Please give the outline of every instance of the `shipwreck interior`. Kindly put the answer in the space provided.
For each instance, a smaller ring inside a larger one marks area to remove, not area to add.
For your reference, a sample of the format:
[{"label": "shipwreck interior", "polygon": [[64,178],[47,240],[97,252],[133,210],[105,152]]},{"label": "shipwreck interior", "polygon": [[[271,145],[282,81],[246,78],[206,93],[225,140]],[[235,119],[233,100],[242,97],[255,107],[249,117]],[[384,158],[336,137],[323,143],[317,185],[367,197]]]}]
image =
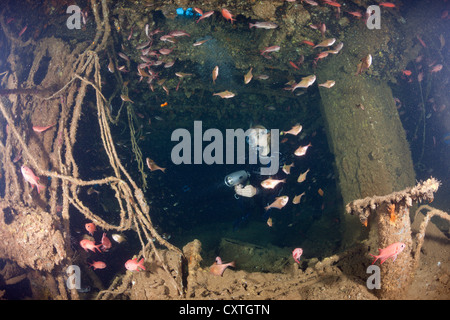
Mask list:
[{"label": "shipwreck interior", "polygon": [[[335,299],[383,299],[420,298],[421,287],[414,280],[434,276],[429,298],[450,298],[449,211],[450,156],[449,35],[448,3],[424,1],[398,1],[393,8],[382,6],[382,28],[371,30],[357,13],[371,5],[370,1],[344,1],[322,1],[316,6],[304,1],[234,1],[226,6],[233,14],[230,22],[222,1],[129,1],[83,0],[70,9],[71,1],[5,1],[0,14],[0,299],[288,299],[325,299],[324,282]],[[270,178],[284,180],[273,189],[260,186],[269,177],[260,174],[263,163],[249,163],[252,141],[246,136],[244,155],[235,148],[230,154],[225,138],[227,130],[253,129],[278,130],[281,137],[271,145],[278,148],[279,171]],[[381,265],[382,289],[373,292],[366,288],[367,269],[378,250],[399,242],[407,244],[403,252]],[[185,152],[203,156],[198,163],[175,164],[173,151],[179,142],[172,133],[182,129],[191,134]],[[246,184],[258,187],[253,197],[241,196],[225,182],[228,175],[244,170],[248,175]],[[236,263],[232,279],[207,272],[217,257]],[[144,261],[145,270],[129,271],[127,261]],[[280,208],[269,208],[282,195],[291,200]],[[292,259],[292,250],[301,246],[303,253],[300,261]],[[299,81],[314,75],[313,85],[301,86]],[[89,250],[79,245],[85,240],[96,245]],[[271,21],[273,25],[254,26],[255,21]],[[210,165],[204,161],[208,154],[218,161]],[[67,272],[69,266],[79,266],[79,273]],[[196,132],[195,122],[201,122],[202,132]],[[272,287],[282,277],[284,287]],[[298,123],[301,132],[289,134]],[[297,152],[301,145],[306,147],[300,157]],[[438,264],[432,259],[444,252]],[[208,136],[212,129],[223,135]],[[226,282],[228,291],[218,289]],[[416,24],[424,27],[412,33]],[[94,233],[86,228],[93,222]]]}]

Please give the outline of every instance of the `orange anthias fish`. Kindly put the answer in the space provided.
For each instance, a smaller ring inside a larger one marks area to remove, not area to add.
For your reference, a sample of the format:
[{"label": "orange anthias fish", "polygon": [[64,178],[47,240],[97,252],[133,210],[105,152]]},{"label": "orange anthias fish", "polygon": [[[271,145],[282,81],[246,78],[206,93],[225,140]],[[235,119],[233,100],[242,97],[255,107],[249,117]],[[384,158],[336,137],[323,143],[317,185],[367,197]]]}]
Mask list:
[{"label": "orange anthias fish", "polygon": [[215,84],[215,80],[217,79],[219,71],[219,67],[217,66],[213,69],[212,74],[213,84]]},{"label": "orange anthias fish", "polygon": [[314,48],[321,47],[326,47],[330,46],[334,44],[336,40],[335,38],[329,38],[331,39],[327,39],[318,44],[314,46]]},{"label": "orange anthias fish", "polygon": [[43,132],[56,125],[54,123],[53,125],[45,126],[46,127],[38,126],[34,126],[32,127],[33,131],[38,132]]},{"label": "orange anthias fish", "polygon": [[439,65],[436,65],[432,68],[431,73],[438,72],[442,70],[443,66],[442,64],[437,64]]},{"label": "orange anthias fish", "polygon": [[300,174],[297,180],[298,183],[301,183],[305,181],[306,179],[306,177],[308,173],[311,170],[309,169],[307,170],[303,173]]},{"label": "orange anthias fish", "polygon": [[200,18],[197,21],[197,23],[202,20],[209,17],[213,14],[214,14],[214,11],[209,11],[207,12],[202,14]]},{"label": "orange anthias fish", "polygon": [[165,173],[166,168],[163,168],[159,166],[151,159],[147,157],[146,159],[146,163],[148,167],[151,171],[160,170]]},{"label": "orange anthias fish", "polygon": [[40,193],[40,190],[46,187],[43,187],[45,186],[39,184],[39,179],[29,167],[23,166],[21,168],[21,172],[25,180],[25,181],[29,182],[32,186],[32,187],[36,186],[38,193]]},{"label": "orange anthias fish", "polygon": [[395,261],[398,254],[402,252],[406,246],[406,244],[401,242],[397,242],[397,243],[392,244],[387,247],[384,249],[377,249],[379,250],[379,254],[378,256],[370,254],[371,256],[375,258],[376,259],[372,262],[372,266],[379,258],[381,261],[380,265],[381,264],[386,260],[391,257],[393,257],[393,261]]},{"label": "orange anthias fish", "polygon": [[134,103],[129,97],[125,95],[122,95],[120,96],[123,101],[125,102],[129,102]]},{"label": "orange anthias fish", "polygon": [[307,88],[312,85],[315,81],[316,80],[316,76],[314,75],[309,75],[311,76],[303,77],[302,80],[298,83],[293,85],[292,87],[288,88],[289,90],[294,91],[298,88]]},{"label": "orange anthias fish", "polygon": [[369,53],[367,56],[362,59],[360,63],[358,63],[357,67],[357,71],[355,75],[358,75],[369,69],[370,65],[371,66],[372,61],[372,57]]},{"label": "orange anthias fish", "polygon": [[335,85],[335,81],[333,80],[328,80],[324,83],[320,84],[317,85],[320,86],[327,88],[330,88],[334,86]]},{"label": "orange anthias fish", "polygon": [[88,265],[92,266],[94,269],[94,270],[98,269],[102,269],[106,268],[106,263],[101,261],[93,261],[93,263]]},{"label": "orange anthias fish", "polygon": [[270,209],[270,208],[274,208],[281,209],[288,203],[289,199],[289,197],[287,196],[279,196],[281,197],[276,197],[276,199],[273,203],[269,205],[264,208],[266,211]]},{"label": "orange anthias fish", "polygon": [[[126,269],[132,271],[137,271],[146,270],[143,264],[144,262],[144,258],[142,258],[138,263],[137,259],[138,259],[137,257],[133,259],[129,259],[125,264]],[[138,269],[140,268],[141,270]]]},{"label": "orange anthias fish", "polygon": [[229,10],[228,10],[224,8],[223,8],[221,12],[223,16],[226,20],[230,20],[231,22],[232,24],[234,20],[235,21],[236,21],[233,17]]},{"label": "orange anthias fish", "polygon": [[212,39],[213,38],[209,38],[207,39],[198,41],[193,44],[193,46],[199,46],[203,44]]},{"label": "orange anthias fish", "polygon": [[295,135],[295,136],[299,134],[302,130],[302,125],[298,124],[294,125],[291,129],[287,131],[283,131],[282,134],[286,135],[287,134]]},{"label": "orange anthias fish", "polygon": [[294,197],[292,203],[295,204],[299,204],[301,200],[302,196],[306,195],[305,194],[305,192],[303,192],[303,193]]},{"label": "orange anthias fish", "polygon": [[235,95],[234,93],[227,90],[222,92],[216,93],[214,93],[213,96],[220,96],[222,98],[226,99],[234,97]]},{"label": "orange anthias fish", "polygon": [[220,257],[216,257],[216,260],[213,265],[211,265],[210,269],[210,273],[214,275],[221,276],[223,276],[223,274],[226,268],[231,267],[235,268],[235,261],[223,264],[222,261]]},{"label": "orange anthias fish", "polygon": [[304,156],[306,154],[307,150],[311,145],[312,147],[312,145],[310,142],[309,144],[305,146],[301,146],[296,150],[295,150],[294,154],[297,156]]},{"label": "orange anthias fish", "polygon": [[244,83],[247,84],[250,82],[253,77],[252,70],[253,68],[251,67],[247,74],[244,77]]},{"label": "orange anthias fish", "polygon": [[85,228],[89,233],[92,237],[95,231],[96,231],[96,227],[94,223],[90,222],[92,223],[87,223],[85,224]]},{"label": "orange anthias fish", "polygon": [[89,250],[95,252],[95,248],[96,249],[100,252],[101,252],[101,249],[99,248],[101,245],[102,244],[95,245],[94,241],[88,240],[89,239],[84,239],[80,241],[80,245],[86,252]]},{"label": "orange anthias fish", "polygon": [[286,181],[286,179],[279,180],[270,178],[267,179],[261,182],[261,186],[266,189],[272,189],[276,187],[279,183],[285,183]]},{"label": "orange anthias fish", "polygon": [[108,237],[107,238],[106,233],[103,233],[101,241],[102,244],[101,249],[105,252],[109,250],[112,246],[112,244]]},{"label": "orange anthias fish", "polygon": [[282,171],[286,174],[290,174],[291,167],[294,167],[294,163],[289,164],[291,165],[284,164],[282,168]]}]

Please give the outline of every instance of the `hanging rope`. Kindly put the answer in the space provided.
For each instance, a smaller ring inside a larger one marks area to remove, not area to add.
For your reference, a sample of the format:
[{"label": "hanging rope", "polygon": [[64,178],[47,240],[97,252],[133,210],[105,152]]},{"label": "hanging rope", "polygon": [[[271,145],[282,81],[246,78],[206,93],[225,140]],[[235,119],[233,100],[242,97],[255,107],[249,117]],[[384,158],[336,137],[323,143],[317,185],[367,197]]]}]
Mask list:
[{"label": "hanging rope", "polygon": [[[80,50],[79,56],[73,55],[69,61],[73,69],[70,78],[59,90],[45,98],[32,96],[32,102],[23,103],[18,95],[11,107],[5,107],[6,100],[0,99],[0,111],[7,123],[9,132],[6,145],[0,141],[0,151],[3,162],[2,166],[8,183],[14,183],[15,194],[6,189],[4,201],[8,201],[12,197],[18,199],[18,193],[22,188],[19,182],[23,180],[10,160],[11,138],[21,147],[23,157],[31,166],[38,175],[51,178],[51,186],[47,191],[50,196],[48,201],[52,214],[57,212],[58,199],[62,197],[62,218],[66,235],[70,234],[69,206],[73,205],[85,218],[94,221],[96,225],[105,230],[132,230],[136,231],[142,247],[139,253],[147,259],[152,251],[164,270],[170,274],[169,269],[156,248],[154,241],[165,247],[178,253],[181,259],[182,254],[181,250],[169,243],[159,235],[153,226],[149,213],[150,209],[145,199],[143,191],[146,186],[142,157],[139,149],[134,149],[136,156],[140,155],[142,167],[143,187],[138,186],[122,164],[116,150],[110,129],[111,115],[106,104],[113,99],[106,99],[102,92],[101,70],[98,53],[105,48],[111,32],[108,9],[106,0],[101,0],[101,8],[96,0],[91,0],[97,31],[93,42],[82,52],[79,46],[74,51]],[[101,141],[114,174],[101,179],[89,180],[81,179],[73,151],[77,140],[77,131],[85,96],[90,87],[95,91],[97,114]],[[27,128],[16,124],[12,117],[19,105],[32,115],[33,105],[44,101],[57,103],[60,98],[60,112],[57,119],[56,132],[52,146],[52,170],[46,170],[42,160],[27,144]],[[77,197],[79,188],[93,185],[108,186],[113,190],[120,211],[118,224],[111,224],[95,213]],[[131,106],[127,106],[132,145],[136,144],[131,116],[133,112]],[[100,292],[98,298],[106,293],[115,292],[114,286],[121,281],[115,281],[108,290]],[[183,287],[171,276],[174,286],[182,296]],[[126,287],[131,278],[127,273],[121,282],[121,288]],[[70,244],[66,240],[66,250],[70,251]],[[15,64],[11,64],[13,74]],[[63,281],[58,277],[58,284]],[[59,285],[60,291],[65,286]],[[32,83],[30,76],[28,84]],[[68,296],[65,291],[62,296]],[[78,296],[72,294],[72,299]]]}]

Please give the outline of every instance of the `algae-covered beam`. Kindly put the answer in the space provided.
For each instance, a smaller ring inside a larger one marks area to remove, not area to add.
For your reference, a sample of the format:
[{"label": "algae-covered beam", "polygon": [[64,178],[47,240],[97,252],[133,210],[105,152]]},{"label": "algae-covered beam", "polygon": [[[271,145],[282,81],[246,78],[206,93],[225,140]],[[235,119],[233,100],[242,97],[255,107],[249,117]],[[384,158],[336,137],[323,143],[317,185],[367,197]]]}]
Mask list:
[{"label": "algae-covered beam", "polygon": [[346,205],[346,213],[353,215],[358,215],[361,222],[362,223],[367,226],[367,221],[371,213],[375,213],[377,209],[384,205],[385,206],[391,207],[391,205],[412,207],[413,202],[420,202],[425,201],[432,202],[434,199],[434,193],[439,189],[440,182],[434,178],[431,178],[418,184],[414,187],[405,189],[401,191],[395,192],[385,196],[379,196],[367,197],[363,199],[359,199],[351,202]]},{"label": "algae-covered beam", "polygon": [[375,224],[378,236],[378,248],[381,249],[391,248],[397,245],[401,245],[401,250],[392,255],[395,259],[387,261],[380,265],[381,273],[381,289],[377,292],[382,299],[400,299],[403,295],[411,282],[414,274],[415,266],[412,255],[414,244],[411,237],[410,214],[409,208],[416,202],[426,201],[431,202],[434,198],[434,194],[440,186],[440,182],[433,177],[423,182],[418,183],[415,187],[409,188],[383,196],[375,196],[353,201],[346,206],[347,213],[354,215],[358,215],[360,220],[365,226]]}]

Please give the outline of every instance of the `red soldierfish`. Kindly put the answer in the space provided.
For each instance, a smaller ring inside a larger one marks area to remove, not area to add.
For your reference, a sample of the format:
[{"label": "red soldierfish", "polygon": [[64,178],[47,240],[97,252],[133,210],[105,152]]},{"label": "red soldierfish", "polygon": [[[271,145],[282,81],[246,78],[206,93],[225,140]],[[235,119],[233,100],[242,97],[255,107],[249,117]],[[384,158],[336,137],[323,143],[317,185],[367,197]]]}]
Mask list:
[{"label": "red soldierfish", "polygon": [[233,17],[229,10],[223,8],[221,12],[223,16],[226,20],[230,20],[232,24],[234,20],[235,21],[236,21]]},{"label": "red soldierfish", "polygon": [[85,225],[85,229],[88,231],[91,236],[93,236],[94,232],[96,231],[96,227],[94,223],[86,223]]},{"label": "red soldierfish", "polygon": [[106,233],[103,233],[101,241],[102,244],[101,249],[105,252],[109,250],[112,246],[112,244],[108,237],[107,239]]},{"label": "red soldierfish", "polygon": [[222,263],[222,261],[220,257],[216,257],[216,261],[215,262],[210,268],[210,273],[214,275],[221,276],[223,276],[223,274],[226,268],[229,267],[235,267],[235,261],[233,261],[229,263]]},{"label": "red soldierfish", "polygon": [[33,131],[38,132],[43,132],[56,125],[57,124],[52,124],[54,125],[44,126],[46,127],[38,126],[34,126],[32,127]]},{"label": "red soldierfish", "polygon": [[392,244],[387,247],[384,249],[378,249],[379,251],[379,255],[377,256],[370,254],[371,256],[375,258],[376,259],[372,262],[372,266],[379,258],[381,261],[380,265],[381,264],[387,259],[391,257],[393,257],[394,262],[398,254],[402,252],[406,246],[405,243],[399,242],[396,243]]},{"label": "red soldierfish", "polygon": [[327,4],[338,8],[341,7],[341,4],[337,3],[337,2],[329,0],[327,0],[323,1]]},{"label": "red soldierfish", "polygon": [[292,253],[294,259],[297,263],[301,263],[299,261],[301,256],[303,252],[304,251],[300,248],[295,248],[297,249],[294,249]]},{"label": "red soldierfish", "polygon": [[101,261],[93,261],[93,263],[88,265],[92,266],[94,269],[94,270],[98,269],[102,269],[106,268],[106,263],[105,263]]},{"label": "red soldierfish", "polygon": [[347,13],[348,13],[357,18],[358,18],[358,19],[362,17],[362,14],[361,13],[357,11],[352,11],[354,12],[347,11]]},{"label": "red soldierfish", "polygon": [[22,165],[21,170],[22,174],[25,180],[31,184],[33,188],[35,185],[39,194],[42,188],[46,188],[44,186],[39,184],[39,179],[29,167],[23,166]]},{"label": "red soldierfish", "polygon": [[391,8],[395,8],[395,4],[387,2],[382,2],[384,3],[379,3],[379,7],[380,6]]},{"label": "red soldierfish", "polygon": [[314,48],[315,44],[314,43],[308,40],[304,40],[301,42],[310,46],[313,46]]},{"label": "red soldierfish", "polygon": [[144,258],[142,258],[138,263],[137,258],[138,260],[137,256],[136,258],[128,260],[125,264],[126,269],[132,271],[142,271],[138,269],[141,268],[142,270],[146,270],[143,264],[144,262]]},{"label": "red soldierfish", "polygon": [[100,248],[101,244],[95,245],[95,242],[87,239],[84,239],[80,241],[80,245],[86,252],[89,250],[95,252],[95,248],[96,249],[100,252],[101,252]]},{"label": "red soldierfish", "polygon": [[298,70],[299,70],[299,68],[294,62],[290,61],[289,60],[289,64],[294,68]]}]

